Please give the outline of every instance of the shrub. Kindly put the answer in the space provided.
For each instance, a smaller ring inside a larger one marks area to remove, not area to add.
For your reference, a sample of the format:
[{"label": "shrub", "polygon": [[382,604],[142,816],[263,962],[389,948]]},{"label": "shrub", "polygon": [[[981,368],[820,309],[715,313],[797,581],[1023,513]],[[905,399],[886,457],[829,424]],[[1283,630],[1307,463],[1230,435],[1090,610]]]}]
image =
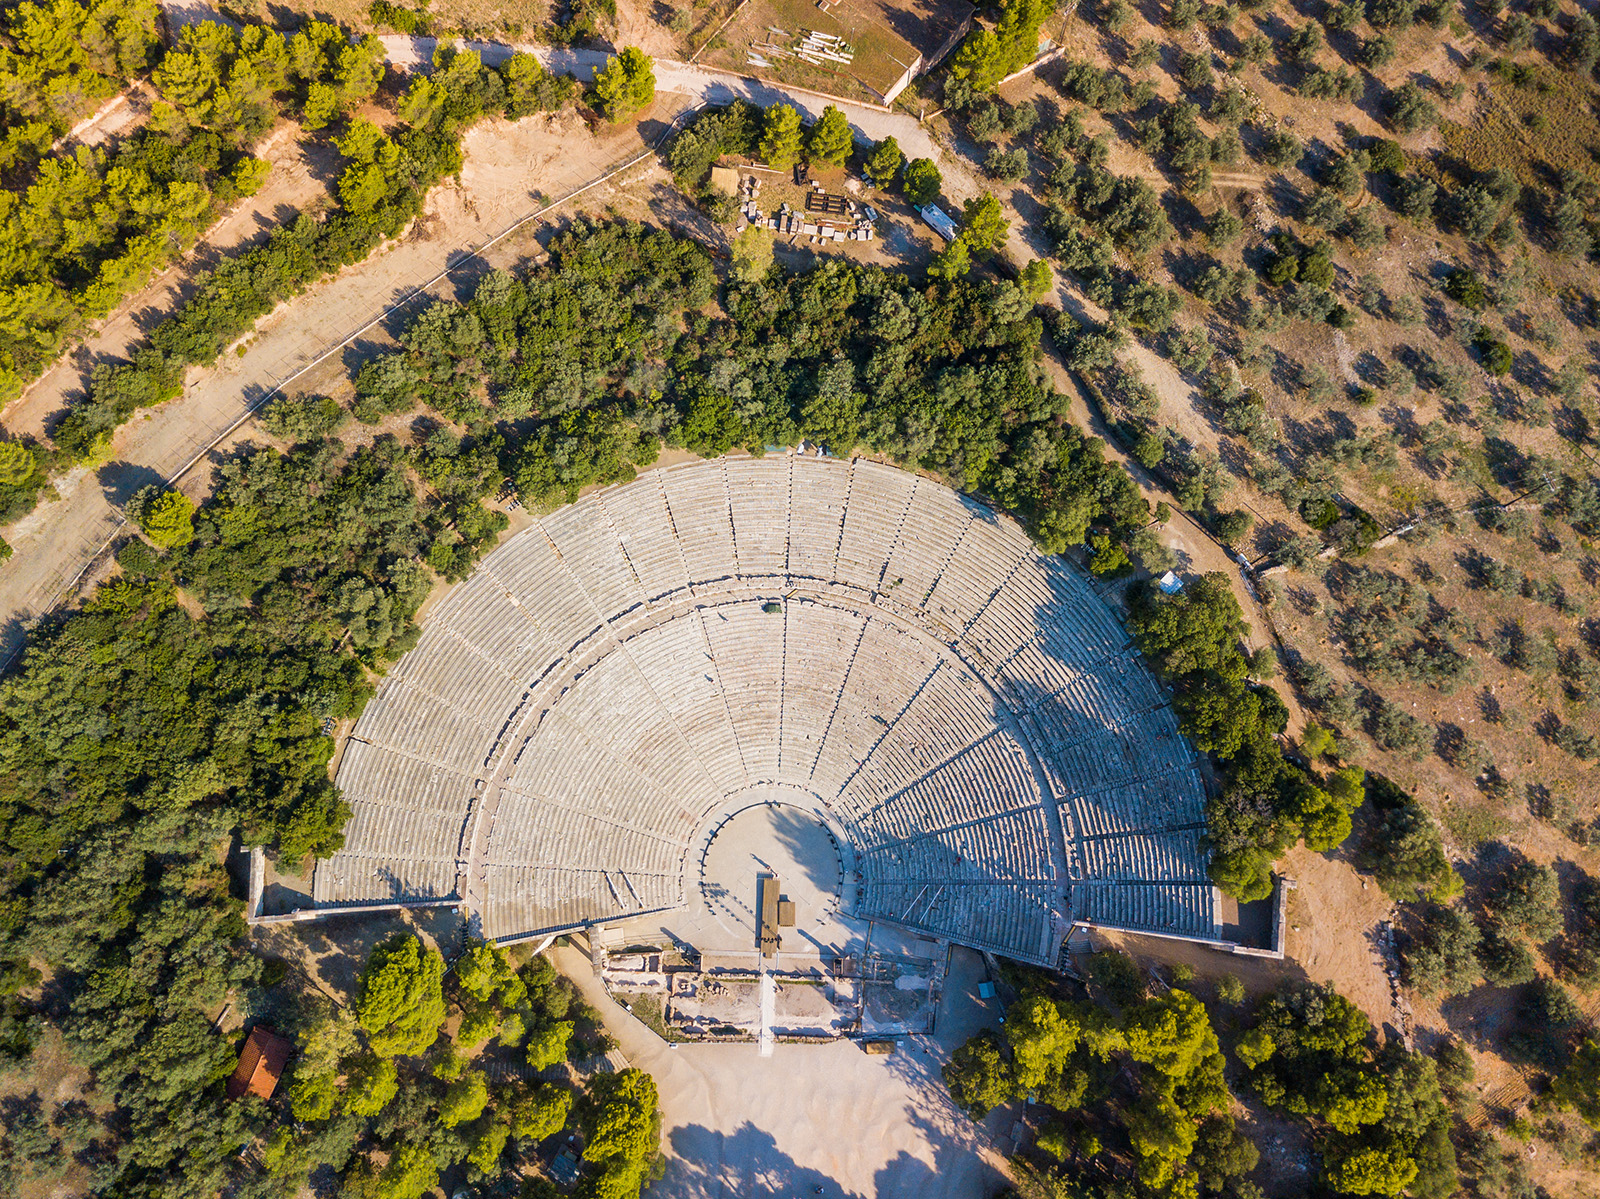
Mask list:
[{"label": "shrub", "polygon": [[1407,984],[1423,995],[1456,995],[1466,993],[1477,983],[1480,973],[1477,955],[1480,947],[1480,931],[1469,915],[1459,907],[1441,907],[1436,905],[1429,908],[1403,956]]},{"label": "shrub", "polygon": [[1517,854],[1490,884],[1485,895],[1485,906],[1494,917],[1499,928],[1508,934],[1527,937],[1537,942],[1547,941],[1562,929],[1560,889],[1554,871]]},{"label": "shrub", "polygon": [[311,441],[334,432],[348,417],[347,411],[334,399],[320,395],[301,396],[279,396],[261,412],[260,422],[264,431],[278,439],[293,442]]},{"label": "shrub", "polygon": [[1494,332],[1487,326],[1480,326],[1473,340],[1473,345],[1478,351],[1484,367],[1489,373],[1498,376],[1503,376],[1509,373],[1514,363],[1514,355],[1509,345],[1495,336]]},{"label": "shrub", "polygon": [[1414,133],[1431,127],[1437,122],[1438,114],[1436,109],[1416,83],[1409,81],[1389,93],[1385,107],[1390,121],[1396,129],[1406,133]]},{"label": "shrub", "polygon": [[1028,156],[1026,151],[1020,148],[1002,150],[997,147],[990,152],[985,163],[985,170],[991,177],[1004,182],[1015,182],[1023,178],[1028,169]]},{"label": "shrub", "polygon": [[1283,170],[1290,167],[1298,161],[1303,151],[1302,143],[1286,130],[1274,129],[1265,135],[1263,139],[1260,154],[1263,161],[1275,169]]}]

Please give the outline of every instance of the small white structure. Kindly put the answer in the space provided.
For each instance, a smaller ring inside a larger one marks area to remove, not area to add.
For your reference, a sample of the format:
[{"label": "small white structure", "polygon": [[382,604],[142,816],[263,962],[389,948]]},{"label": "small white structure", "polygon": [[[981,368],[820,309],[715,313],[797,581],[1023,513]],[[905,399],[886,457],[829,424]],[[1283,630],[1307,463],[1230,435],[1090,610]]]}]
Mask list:
[{"label": "small white structure", "polygon": [[919,215],[948,242],[953,242],[957,235],[958,231],[955,221],[942,211],[938,206],[930,204],[918,209]]},{"label": "small white structure", "polygon": [[1183,580],[1172,571],[1167,571],[1158,581],[1158,585],[1161,591],[1168,595],[1174,595],[1182,591],[1185,585]]}]

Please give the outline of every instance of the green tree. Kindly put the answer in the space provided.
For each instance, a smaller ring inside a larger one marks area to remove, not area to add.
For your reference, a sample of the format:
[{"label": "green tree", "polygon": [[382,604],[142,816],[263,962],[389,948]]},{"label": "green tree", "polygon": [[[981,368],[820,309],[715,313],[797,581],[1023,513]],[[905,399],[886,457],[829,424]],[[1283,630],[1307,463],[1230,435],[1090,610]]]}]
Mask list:
[{"label": "green tree", "polygon": [[970,34],[952,58],[949,73],[952,79],[963,82],[969,90],[969,94],[982,94],[991,92],[1005,74],[1003,46],[995,33],[981,27]]},{"label": "green tree", "polygon": [[1417,1176],[1418,1168],[1414,1159],[1400,1149],[1369,1147],[1341,1156],[1336,1156],[1325,1163],[1325,1174],[1332,1188],[1340,1193],[1356,1195],[1400,1195]]},{"label": "green tree", "polygon": [[853,150],[853,137],[847,118],[836,106],[828,105],[821,116],[810,128],[806,143],[807,158],[814,163],[826,163],[837,166],[843,165]]},{"label": "green tree", "polygon": [[510,1115],[511,1134],[528,1142],[539,1142],[553,1135],[565,1126],[572,1104],[572,1093],[565,1088],[553,1083],[539,1083],[530,1088],[512,1103]]},{"label": "green tree", "polygon": [[469,1069],[447,1086],[439,1108],[439,1123],[448,1129],[477,1119],[488,1105],[489,1096],[487,1080],[482,1071]]},{"label": "green tree", "polygon": [[970,268],[971,256],[967,243],[964,239],[958,237],[933,256],[926,271],[931,278],[954,280],[964,277]]},{"label": "green tree", "polygon": [[1330,730],[1314,724],[1308,724],[1301,734],[1300,747],[1306,758],[1314,762],[1332,751],[1336,742],[1335,734]]},{"label": "green tree", "polygon": [[1031,297],[1036,299],[1048,293],[1053,283],[1053,275],[1048,263],[1040,259],[1033,259],[1020,271],[1019,282],[1025,292]]},{"label": "green tree", "polygon": [[410,1056],[423,1052],[434,1043],[447,1014],[441,988],[445,962],[436,950],[426,948],[418,937],[398,933],[374,949],[360,979],[355,1009],[362,1028],[367,1032],[371,1049],[382,1057]]},{"label": "green tree", "polygon": [[1481,973],[1477,957],[1481,936],[1476,922],[1461,908],[1435,906],[1429,909],[1403,956],[1407,982],[1421,994],[1429,996],[1436,994],[1457,995],[1469,991],[1478,981]]},{"label": "green tree", "polygon": [[654,99],[656,83],[653,60],[637,47],[625,47],[595,72],[594,89],[600,111],[612,122],[619,122],[651,103]]},{"label": "green tree", "polygon": [[865,172],[877,187],[885,190],[892,185],[906,159],[893,136],[889,136],[875,144],[866,161]]},{"label": "green tree", "polygon": [[942,1070],[945,1082],[957,1104],[975,1119],[982,1119],[993,1109],[1009,1101],[1018,1091],[1015,1073],[1002,1053],[1000,1041],[992,1032],[985,1030],[967,1041],[953,1052],[950,1061]]},{"label": "green tree", "polygon": [[732,274],[739,282],[754,283],[761,281],[772,267],[774,256],[773,239],[765,229],[751,224],[735,238],[732,251]]},{"label": "green tree", "polygon": [[1222,1193],[1231,1180],[1241,1178],[1254,1170],[1260,1159],[1259,1150],[1248,1135],[1238,1129],[1232,1116],[1224,1114],[1208,1118],[1200,1125],[1190,1163],[1201,1185],[1207,1192]]},{"label": "green tree", "polygon": [[349,1075],[345,1096],[347,1109],[358,1116],[367,1117],[376,1116],[398,1095],[398,1070],[394,1060],[369,1057],[361,1060]]},{"label": "green tree", "polygon": [[0,442],[0,486],[12,488],[22,487],[30,481],[37,468],[37,458],[29,447],[22,443],[13,441]]},{"label": "green tree", "polygon": [[801,115],[795,108],[786,104],[776,104],[767,109],[757,154],[767,165],[780,169],[788,169],[800,158],[802,142]]},{"label": "green tree", "polygon": [[649,1075],[632,1067],[617,1073],[599,1075],[590,1086],[592,1114],[588,1123],[589,1140],[583,1158],[602,1167],[596,1183],[596,1194],[621,1199],[635,1199],[659,1150],[660,1136],[656,1086]]},{"label": "green tree", "polygon": [[528,1063],[534,1070],[542,1070],[554,1065],[566,1058],[574,1024],[569,1021],[551,1021],[535,1028],[528,1033],[526,1046]]},{"label": "green tree", "polygon": [[1247,1069],[1254,1070],[1268,1060],[1275,1051],[1276,1046],[1270,1034],[1264,1029],[1258,1027],[1241,1036],[1235,1046],[1235,1052],[1241,1062]]},{"label": "green tree", "polygon": [[328,1119],[339,1096],[334,1073],[313,1073],[297,1068],[289,1091],[292,1110],[297,1121],[314,1121]]},{"label": "green tree", "polygon": [[980,258],[986,257],[1005,243],[1010,231],[1009,223],[1004,218],[1000,204],[993,196],[985,194],[967,201],[964,206],[961,224],[960,238],[974,255]]},{"label": "green tree", "polygon": [[418,1199],[438,1182],[439,1171],[430,1148],[425,1144],[408,1142],[396,1148],[378,1178],[380,1199]]},{"label": "green tree", "polygon": [[1149,588],[1130,616],[1129,625],[1141,652],[1165,673],[1179,675],[1221,668],[1237,655],[1237,642],[1250,633],[1226,575],[1212,571],[1189,583],[1181,592],[1168,596]]},{"label": "green tree", "polygon": [[478,942],[470,947],[456,963],[456,974],[459,985],[472,997],[483,1003],[492,1003],[503,1010],[521,1008],[527,1002],[527,988],[506,950],[492,943]]},{"label": "green tree", "polygon": [[1486,906],[1502,928],[1513,933],[1523,935],[1536,942],[1547,941],[1562,929],[1562,910],[1559,883],[1553,870],[1519,855],[1491,884],[1485,897]]},{"label": "green tree", "polygon": [[468,1138],[466,1160],[473,1169],[484,1175],[495,1176],[499,1174],[498,1165],[509,1136],[509,1127],[500,1121],[490,1120]]},{"label": "green tree", "polygon": [[1600,1131],[1600,1040],[1590,1037],[1575,1051],[1567,1065],[1556,1077],[1551,1087],[1551,1097],[1557,1105],[1572,1109],[1593,1128]]},{"label": "green tree", "polygon": [[939,197],[942,185],[942,174],[931,160],[919,157],[907,163],[903,175],[902,184],[905,195],[914,205],[923,206],[933,203]]},{"label": "green tree", "polygon": [[130,510],[151,542],[162,549],[174,549],[188,544],[194,537],[193,517],[196,510],[194,503],[180,492],[164,491],[150,485],[134,495],[129,505]]}]

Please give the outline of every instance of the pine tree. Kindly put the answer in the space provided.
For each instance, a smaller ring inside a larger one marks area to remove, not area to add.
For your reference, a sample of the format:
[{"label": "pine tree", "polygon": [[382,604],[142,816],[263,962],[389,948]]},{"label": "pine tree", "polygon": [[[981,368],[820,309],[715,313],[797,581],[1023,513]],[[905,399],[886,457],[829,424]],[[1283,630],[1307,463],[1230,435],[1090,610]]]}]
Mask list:
[{"label": "pine tree", "polygon": [[866,173],[877,187],[887,189],[893,182],[905,160],[904,156],[894,137],[890,136],[875,144],[867,160],[865,168]]},{"label": "pine tree", "polygon": [[655,79],[652,59],[636,47],[625,47],[619,54],[612,57],[596,72],[594,88],[600,110],[611,122],[618,122],[654,101]]},{"label": "pine tree", "polygon": [[847,118],[836,106],[829,105],[811,128],[807,142],[807,156],[812,163],[827,163],[841,167],[848,158],[853,148],[853,138]]},{"label": "pine tree", "polygon": [[758,148],[759,157],[770,166],[781,169],[789,168],[800,158],[802,138],[800,113],[788,104],[777,104],[767,110],[763,132]]}]

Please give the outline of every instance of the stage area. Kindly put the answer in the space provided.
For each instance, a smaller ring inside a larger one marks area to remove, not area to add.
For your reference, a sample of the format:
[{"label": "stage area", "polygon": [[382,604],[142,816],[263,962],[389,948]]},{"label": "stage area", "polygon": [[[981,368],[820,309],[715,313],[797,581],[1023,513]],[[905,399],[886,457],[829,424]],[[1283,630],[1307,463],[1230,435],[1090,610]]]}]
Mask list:
[{"label": "stage area", "polygon": [[756,950],[759,931],[757,885],[760,874],[773,875],[781,898],[793,904],[795,925],[778,929],[781,940],[780,955],[837,956],[859,951],[865,928],[841,910],[845,868],[838,839],[814,813],[784,800],[784,793],[776,789],[762,793],[710,831],[699,871],[696,900],[686,920],[666,922],[680,938],[709,953]]}]

